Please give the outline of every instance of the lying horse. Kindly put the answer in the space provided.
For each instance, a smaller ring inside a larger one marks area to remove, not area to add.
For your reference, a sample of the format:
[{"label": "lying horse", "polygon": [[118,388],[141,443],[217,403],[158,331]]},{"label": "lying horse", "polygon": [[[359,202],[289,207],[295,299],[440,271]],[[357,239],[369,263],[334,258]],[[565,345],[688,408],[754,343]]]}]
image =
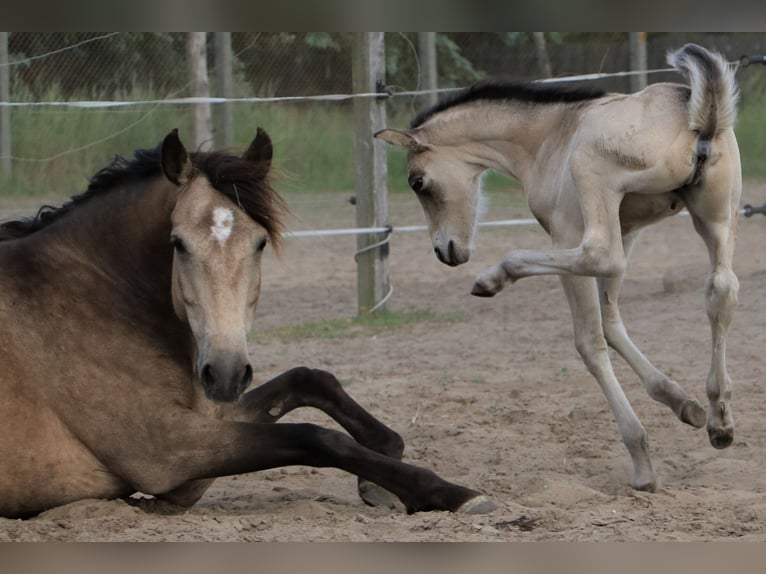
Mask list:
[{"label": "lying horse", "polygon": [[[142,492],[184,507],[195,504],[216,477],[289,465],[333,466],[357,474],[364,501],[391,504],[394,493],[410,513],[431,509],[485,513],[495,505],[476,491],[447,482],[429,470],[402,463],[403,440],[352,400],[330,373],[298,367],[248,391],[253,375],[246,339],[259,295],[262,253],[269,242],[278,247],[285,205],[268,182],[273,144],[261,129],[242,158],[218,152],[188,154],[174,129],[157,149],[138,151],[131,161],[120,158],[93,176],[88,190],[62,207],[41,209],[36,217],[3,223],[0,227],[0,423],[0,516],[23,517],[85,497],[114,498]],[[290,411],[303,405],[322,409],[350,434],[309,424],[271,424]]]},{"label": "lying horse", "polygon": [[[530,210],[552,239],[553,249],[508,251],[500,263],[479,274],[471,293],[477,296],[493,296],[510,283],[526,276],[559,274],[573,317],[576,349],[605,394],[634,465],[633,485],[636,489],[655,490],[656,478],[649,455],[647,434],[620,387],[610,363],[606,345],[613,347],[640,377],[651,397],[670,407],[680,420],[700,429],[706,422],[710,440],[716,449],[731,445],[734,427],[730,406],[731,385],[725,362],[727,332],[737,300],[738,282],[731,268],[742,183],[739,153],[733,130],[737,92],[733,72],[722,57],[690,43],[669,56],[669,63],[689,77],[691,87],[672,83],[655,84],[630,95],[534,84],[522,85],[482,82],[418,115],[408,130],[384,129],[374,136],[408,150],[408,179],[425,212],[434,249],[439,261],[452,266],[467,262],[473,248],[482,174],[489,168],[516,178],[522,182]],[[708,247],[711,270],[705,285],[706,310],[712,327],[712,361],[706,386],[710,415],[676,383],[652,365],[629,338],[618,312],[618,298],[630,250],[642,228],[680,211],[686,205],[696,230]]]}]

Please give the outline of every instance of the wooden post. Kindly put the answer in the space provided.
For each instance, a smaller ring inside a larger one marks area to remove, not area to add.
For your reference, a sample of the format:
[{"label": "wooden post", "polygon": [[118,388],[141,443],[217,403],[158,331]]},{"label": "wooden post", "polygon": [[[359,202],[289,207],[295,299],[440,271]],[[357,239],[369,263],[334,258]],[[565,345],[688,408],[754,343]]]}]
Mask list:
[{"label": "wooden post", "polygon": [[[216,97],[233,98],[232,59],[231,32],[214,32],[215,72],[216,83],[215,87]],[[230,148],[233,143],[233,113],[231,101],[216,105],[215,122],[215,138],[216,146],[220,148]]]},{"label": "wooden post", "polygon": [[[6,176],[10,176],[12,169],[11,128],[10,123],[11,111],[10,107],[4,106],[0,108],[0,168]],[[0,101],[5,102],[10,102],[10,77],[8,63],[8,32],[0,32]]]},{"label": "wooden post", "polygon": [[[356,223],[359,228],[382,227],[388,225],[386,177],[386,152],[384,142],[373,139],[372,134],[385,127],[385,102],[383,98],[355,98],[354,104],[355,143],[354,148],[356,187]],[[388,243],[357,254],[358,314],[364,314],[384,308],[382,303],[389,293]],[[352,82],[354,93],[375,93],[385,82],[384,32],[354,32],[352,44],[353,74]],[[359,252],[387,238],[387,233],[357,235],[357,248]]]},{"label": "wooden post", "polygon": [[646,32],[630,32],[629,37],[630,65],[631,71],[642,71],[645,73],[630,76],[630,88],[633,93],[641,90],[647,86],[647,57]]},{"label": "wooden post", "polygon": [[[418,32],[418,51],[420,63],[420,75],[419,82],[421,90],[436,90],[438,86],[437,57],[436,52],[436,32]],[[436,104],[438,100],[438,94],[434,92],[423,96],[422,101],[425,107],[429,107]]]},{"label": "wooden post", "polygon": [[[192,97],[210,98],[210,94],[207,68],[206,39],[206,32],[189,32],[187,38],[187,58],[189,66],[191,91]],[[194,148],[201,150],[208,150],[212,148],[213,138],[211,122],[211,107],[209,103],[192,104]]]},{"label": "wooden post", "polygon": [[544,32],[532,32],[536,55],[541,76],[544,78],[552,78],[552,69],[547,49],[547,44]]}]

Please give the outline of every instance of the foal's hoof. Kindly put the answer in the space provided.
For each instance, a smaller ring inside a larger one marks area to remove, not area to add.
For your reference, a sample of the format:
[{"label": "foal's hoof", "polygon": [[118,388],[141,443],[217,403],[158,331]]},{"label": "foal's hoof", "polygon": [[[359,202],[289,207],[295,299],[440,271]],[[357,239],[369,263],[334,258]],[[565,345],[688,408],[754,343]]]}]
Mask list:
[{"label": "foal's hoof", "polygon": [[683,405],[679,418],[681,421],[696,428],[702,428],[707,423],[707,415],[705,410],[695,399],[687,399]]},{"label": "foal's hoof", "polygon": [[395,503],[398,499],[397,497],[385,489],[374,483],[363,479],[359,479],[358,484],[358,491],[361,498],[367,505],[375,507],[383,507],[391,509],[395,509]]},{"label": "foal's hoof", "polygon": [[466,502],[457,509],[456,512],[466,514],[487,514],[492,512],[498,508],[497,504],[487,497],[483,495],[479,495]]},{"label": "foal's hoof", "polygon": [[729,447],[733,441],[733,429],[716,429],[708,428],[709,439],[712,446],[717,449],[723,449]]},{"label": "foal's hoof", "polygon": [[484,285],[477,281],[473,286],[470,294],[479,297],[493,297],[497,292],[489,289]]},{"label": "foal's hoof", "polygon": [[486,271],[478,276],[471,290],[471,294],[478,297],[492,297],[502,290],[503,284],[495,279],[494,277],[490,277]]}]

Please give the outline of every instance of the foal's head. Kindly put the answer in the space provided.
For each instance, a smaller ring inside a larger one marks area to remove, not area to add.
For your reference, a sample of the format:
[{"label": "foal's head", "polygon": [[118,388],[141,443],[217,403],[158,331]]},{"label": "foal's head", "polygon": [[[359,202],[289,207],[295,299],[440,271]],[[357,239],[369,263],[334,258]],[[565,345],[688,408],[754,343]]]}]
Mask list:
[{"label": "foal's head", "polygon": [[196,374],[209,399],[222,402],[236,400],[251,382],[253,373],[248,354],[247,339],[260,291],[262,254],[268,243],[277,244],[281,229],[279,218],[284,207],[280,198],[269,186],[266,179],[271,165],[272,145],[268,135],[261,128],[242,158],[220,153],[187,153],[175,130],[166,137],[161,146],[161,164],[166,177],[180,188],[171,218],[172,230],[170,240],[174,248],[172,279],[173,306],[178,317],[189,324],[197,345]]},{"label": "foal's head", "polygon": [[421,204],[425,214],[435,254],[441,262],[451,266],[456,266],[468,261],[472,250],[481,200],[481,177],[487,168],[471,160],[463,148],[452,145],[439,145],[429,141],[425,132],[418,129],[384,129],[374,135],[391,144],[405,148],[408,153],[408,182]]}]

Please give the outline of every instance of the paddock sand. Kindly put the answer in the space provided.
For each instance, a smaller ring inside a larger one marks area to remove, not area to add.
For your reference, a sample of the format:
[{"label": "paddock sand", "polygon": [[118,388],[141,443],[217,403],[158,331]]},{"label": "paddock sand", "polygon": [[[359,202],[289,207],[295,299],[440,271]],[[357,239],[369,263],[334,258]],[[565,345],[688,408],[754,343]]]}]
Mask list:
[{"label": "paddock sand", "polygon": [[[619,357],[613,356],[616,372],[647,431],[661,487],[654,495],[630,489],[631,465],[604,397],[575,352],[568,310],[557,277],[524,279],[490,300],[468,295],[474,276],[512,247],[547,247],[547,237],[536,227],[482,230],[473,260],[455,270],[437,262],[424,232],[394,235],[391,244],[390,274],[394,291],[389,307],[395,311],[429,310],[438,317],[389,330],[351,329],[345,338],[314,337],[288,342],[272,338],[253,344],[252,357],[261,381],[299,364],[328,369],[346,383],[349,394],[406,438],[405,460],[431,468],[450,480],[483,490],[500,508],[486,517],[434,512],[413,514],[365,506],[356,495],[354,477],[334,469],[286,468],[218,480],[198,504],[185,512],[117,501],[83,500],[24,521],[0,519],[0,539],[30,541],[580,541],[766,540],[766,396],[764,374],[766,287],[766,218],[760,215],[741,222],[735,270],[741,281],[740,303],[729,341],[729,366],[734,385],[735,443],[721,452],[710,447],[706,433],[681,424],[667,408],[649,399],[637,378]],[[636,343],[652,361],[703,403],[711,340],[701,292],[708,256],[688,217],[680,216],[647,230],[635,250],[621,297],[623,317]],[[265,261],[263,292],[256,320],[257,331],[356,314],[354,237],[287,240],[281,262],[271,255]],[[354,212],[343,193],[293,197],[294,229],[354,227]],[[411,194],[397,194],[390,199],[390,221],[397,226],[423,223],[420,209]],[[527,209],[494,192],[489,218],[530,217]],[[766,202],[766,183],[747,182],[742,204]],[[310,409],[292,413],[286,420],[335,425],[326,416]]]}]

